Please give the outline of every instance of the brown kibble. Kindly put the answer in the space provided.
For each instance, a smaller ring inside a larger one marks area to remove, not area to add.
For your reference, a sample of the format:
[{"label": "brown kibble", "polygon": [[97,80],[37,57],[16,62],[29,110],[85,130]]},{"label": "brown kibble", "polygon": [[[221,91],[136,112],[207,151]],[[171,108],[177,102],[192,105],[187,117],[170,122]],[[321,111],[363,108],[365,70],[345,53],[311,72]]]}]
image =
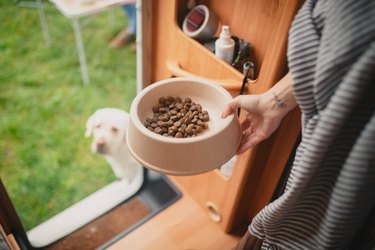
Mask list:
[{"label": "brown kibble", "polygon": [[187,112],[189,110],[191,106],[190,103],[185,103],[184,108]]},{"label": "brown kibble", "polygon": [[180,127],[178,130],[178,132],[183,133],[181,134],[185,133],[185,129]]},{"label": "brown kibble", "polygon": [[168,96],[167,99],[168,102],[173,103],[175,101],[174,97],[170,96]]},{"label": "brown kibble", "polygon": [[159,108],[159,112],[162,113],[162,114],[167,112],[167,109],[162,107],[163,108]]},{"label": "brown kibble", "polygon": [[159,103],[161,104],[165,104],[166,102],[166,98],[162,97],[160,98],[159,99]]},{"label": "brown kibble", "polygon": [[177,103],[176,106],[177,109],[180,110],[184,107],[183,106],[181,103]]},{"label": "brown kibble", "polygon": [[184,138],[196,136],[203,132],[208,126],[209,116],[207,110],[202,110],[202,106],[198,103],[196,103],[187,96],[183,101],[181,97],[168,96],[159,98],[158,103],[152,107],[153,114],[152,117],[147,117],[144,126],[148,129],[163,136],[166,136],[178,138]]},{"label": "brown kibble", "polygon": [[197,128],[197,132],[200,133],[204,130],[203,129],[202,126],[198,126]]},{"label": "brown kibble", "polygon": [[170,127],[173,126],[174,122],[171,120],[170,119],[167,123],[169,128]]},{"label": "brown kibble", "polygon": [[186,133],[190,135],[193,134],[193,130],[192,127],[188,126],[185,131],[186,131]]},{"label": "brown kibble", "polygon": [[191,111],[195,111],[198,110],[197,106],[195,105],[191,106],[190,109]]},{"label": "brown kibble", "polygon": [[159,127],[156,127],[154,130],[154,132],[160,134],[162,131],[163,130]]},{"label": "brown kibble", "polygon": [[152,109],[154,113],[158,113],[159,111],[159,107],[160,106],[156,105],[155,106],[154,105]]}]

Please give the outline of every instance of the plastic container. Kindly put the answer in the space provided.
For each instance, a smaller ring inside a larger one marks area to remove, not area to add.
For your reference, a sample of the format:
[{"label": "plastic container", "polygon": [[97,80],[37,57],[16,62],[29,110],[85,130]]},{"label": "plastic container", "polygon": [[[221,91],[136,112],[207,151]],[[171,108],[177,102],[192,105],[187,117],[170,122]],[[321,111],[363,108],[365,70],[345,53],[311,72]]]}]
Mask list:
[{"label": "plastic container", "polygon": [[231,35],[229,31],[229,26],[223,24],[222,29],[220,36],[216,41],[215,44],[215,53],[217,57],[225,61],[230,64],[232,63],[234,54],[235,42],[231,37]]},{"label": "plastic container", "polygon": [[[237,115],[233,114],[225,119],[221,119],[221,114],[228,102],[232,100],[232,96],[222,87],[216,83],[202,78],[184,77],[167,79],[150,85],[139,93],[134,100],[131,106],[130,115],[130,121],[126,138],[129,150],[138,161],[144,166],[155,171],[172,175],[192,175],[207,172],[218,168],[232,158],[236,151],[241,141],[242,134]],[[158,102],[159,98],[167,96],[179,96],[183,98],[189,97],[196,102],[201,104],[204,109],[208,111],[210,118],[208,128],[199,136],[187,138],[181,138],[165,137],[150,131],[144,125],[144,121],[153,114],[152,107]]]}]

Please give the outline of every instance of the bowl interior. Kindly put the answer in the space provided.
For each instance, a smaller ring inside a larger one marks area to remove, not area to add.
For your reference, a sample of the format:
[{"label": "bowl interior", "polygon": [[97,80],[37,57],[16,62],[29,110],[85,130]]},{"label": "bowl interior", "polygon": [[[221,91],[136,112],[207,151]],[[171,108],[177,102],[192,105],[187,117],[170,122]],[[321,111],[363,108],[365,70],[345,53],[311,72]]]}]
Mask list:
[{"label": "bowl interior", "polygon": [[[142,126],[145,133],[158,139],[163,140],[181,141],[190,140],[197,140],[206,138],[213,135],[224,128],[229,125],[231,121],[234,117],[229,117],[226,119],[221,119],[221,114],[224,109],[227,102],[231,100],[231,95],[224,89],[220,86],[202,79],[190,80],[183,78],[171,78],[151,85],[142,91],[137,97],[135,101],[136,113],[136,126]],[[177,138],[165,137],[152,132],[144,127],[144,123],[148,117],[152,117],[153,115],[152,107],[158,103],[159,98],[168,96],[179,97],[183,99],[188,97],[192,99],[193,102],[201,104],[203,110],[207,110],[210,118],[207,129],[201,134],[196,137],[186,138]]]}]

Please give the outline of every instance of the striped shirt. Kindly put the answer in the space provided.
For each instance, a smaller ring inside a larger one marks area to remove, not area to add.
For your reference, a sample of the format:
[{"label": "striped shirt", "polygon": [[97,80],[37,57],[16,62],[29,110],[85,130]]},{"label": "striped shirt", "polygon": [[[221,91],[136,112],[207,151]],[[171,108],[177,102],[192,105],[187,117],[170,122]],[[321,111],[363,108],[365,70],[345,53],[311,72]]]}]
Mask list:
[{"label": "striped shirt", "polygon": [[348,0],[344,1],[332,0],[321,1],[307,0],[296,16],[289,31],[288,50],[288,62],[293,81],[293,91],[302,113],[302,140],[298,147],[289,178],[284,193],[277,199],[261,210],[254,218],[249,228],[252,234],[264,240],[262,249],[375,249],[375,0]]}]

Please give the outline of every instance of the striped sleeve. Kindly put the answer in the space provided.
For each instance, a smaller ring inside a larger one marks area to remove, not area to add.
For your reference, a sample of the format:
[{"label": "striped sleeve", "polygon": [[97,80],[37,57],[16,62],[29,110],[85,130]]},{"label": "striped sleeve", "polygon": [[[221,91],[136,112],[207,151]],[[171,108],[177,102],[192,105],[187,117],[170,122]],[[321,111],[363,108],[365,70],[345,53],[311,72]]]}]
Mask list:
[{"label": "striped sleeve", "polygon": [[375,57],[375,1],[356,0],[340,1],[318,1],[308,0],[296,16],[289,34],[288,55],[289,68],[293,78],[293,90],[302,112],[302,139],[297,151],[284,193],[277,199],[268,205],[255,216],[249,228],[252,234],[264,240],[263,249],[374,249],[375,224],[367,223],[375,220]]}]

